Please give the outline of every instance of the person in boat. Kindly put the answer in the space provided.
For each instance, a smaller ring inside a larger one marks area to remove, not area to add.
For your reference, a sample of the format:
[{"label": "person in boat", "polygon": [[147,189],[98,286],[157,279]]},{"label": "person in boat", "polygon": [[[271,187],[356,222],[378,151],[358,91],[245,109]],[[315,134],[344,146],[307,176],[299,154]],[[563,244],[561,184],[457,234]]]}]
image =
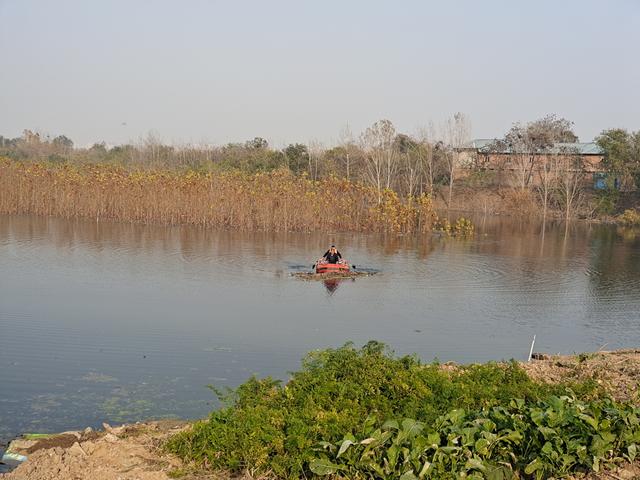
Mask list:
[{"label": "person in boat", "polygon": [[332,245],[328,251],[324,253],[324,254],[322,258],[326,260],[328,263],[335,264],[339,262],[341,260],[342,256],[338,250],[336,249],[335,245]]}]

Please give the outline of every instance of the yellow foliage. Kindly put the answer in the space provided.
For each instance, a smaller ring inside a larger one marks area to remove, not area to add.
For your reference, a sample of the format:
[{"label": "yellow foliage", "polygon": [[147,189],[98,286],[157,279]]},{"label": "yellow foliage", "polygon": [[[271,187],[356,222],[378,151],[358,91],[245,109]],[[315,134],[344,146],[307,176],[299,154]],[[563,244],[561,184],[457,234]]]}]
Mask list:
[{"label": "yellow foliage", "polygon": [[640,226],[640,211],[633,209],[626,209],[624,213],[616,217],[617,221],[622,224],[628,226]]},{"label": "yellow foliage", "polygon": [[402,200],[393,190],[384,190],[380,204],[375,188],[332,177],[317,181],[282,170],[253,174],[238,171],[217,173],[189,171],[139,170],[129,171],[119,166],[103,165],[83,165],[79,166],[12,162],[7,159],[0,159],[0,213],[27,213],[75,218],[107,219],[128,222],[168,224],[187,224],[248,230],[289,231],[359,231],[405,233],[430,231],[437,220],[431,199],[427,194]]}]

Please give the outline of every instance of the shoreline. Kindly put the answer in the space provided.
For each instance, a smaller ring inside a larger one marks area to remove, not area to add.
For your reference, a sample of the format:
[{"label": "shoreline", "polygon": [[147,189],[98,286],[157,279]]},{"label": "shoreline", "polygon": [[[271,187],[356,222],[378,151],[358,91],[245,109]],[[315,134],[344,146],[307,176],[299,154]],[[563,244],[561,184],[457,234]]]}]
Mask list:
[{"label": "shoreline", "polygon": [[[1,480],[31,479],[36,480],[87,478],[98,480],[120,479],[125,480],[165,480],[171,478],[182,478],[186,480],[197,480],[207,478],[231,478],[223,472],[200,471],[163,450],[162,446],[170,436],[190,428],[192,421],[172,420],[151,420],[115,427],[103,423],[103,431],[87,429],[37,437],[24,436],[11,442],[8,448],[8,452],[26,457],[13,471],[0,475]],[[534,380],[558,383],[563,381],[592,379],[616,400],[637,403],[640,399],[640,348],[612,351],[601,351],[576,355],[558,355],[536,354],[537,358],[529,362],[518,362],[524,371]],[[581,478],[597,479],[614,478],[631,479],[640,477],[640,464],[637,460],[634,464],[620,464],[613,469]],[[457,363],[442,364],[443,369],[456,370]]]}]

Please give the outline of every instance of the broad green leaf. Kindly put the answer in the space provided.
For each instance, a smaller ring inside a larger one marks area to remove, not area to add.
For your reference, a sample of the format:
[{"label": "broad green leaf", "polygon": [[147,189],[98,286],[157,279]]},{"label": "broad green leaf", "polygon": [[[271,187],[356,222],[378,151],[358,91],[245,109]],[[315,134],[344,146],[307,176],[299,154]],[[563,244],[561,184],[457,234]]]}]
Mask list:
[{"label": "broad green leaf", "polygon": [[539,426],[538,429],[545,439],[546,440],[557,437],[557,433],[556,430],[545,426]]},{"label": "broad green leaf", "polygon": [[584,464],[587,460],[588,455],[587,451],[587,447],[583,445],[581,445],[576,449],[576,453],[578,456],[579,460]]},{"label": "broad green leaf", "polygon": [[564,468],[567,469],[571,468],[575,463],[576,461],[576,457],[572,455],[566,454],[565,454],[560,457],[560,459]]},{"label": "broad green leaf", "polygon": [[466,414],[465,410],[463,409],[455,409],[451,411],[450,411],[447,416],[453,425],[454,424],[458,424],[462,422]]},{"label": "broad green leaf", "polygon": [[339,458],[350,446],[355,444],[355,442],[350,439],[345,439],[342,443],[338,452],[336,458]]},{"label": "broad green leaf", "polygon": [[629,460],[633,462],[635,459],[637,455],[637,446],[636,444],[632,444],[627,447],[628,457],[629,455]]},{"label": "broad green leaf", "polygon": [[403,463],[407,463],[410,457],[411,452],[410,452],[409,448],[405,447],[404,447],[399,451],[402,453]]},{"label": "broad green leaf", "polygon": [[363,426],[363,430],[366,434],[370,434],[373,430],[374,427],[376,423],[376,417],[373,415],[368,415],[368,416],[365,420]]},{"label": "broad green leaf", "polygon": [[543,425],[545,417],[545,413],[542,410],[535,408],[531,410],[530,415],[531,420],[537,425]]},{"label": "broad green leaf", "polygon": [[475,443],[475,449],[479,455],[487,455],[489,452],[488,446],[489,448],[490,443],[487,439],[483,438],[479,438]]},{"label": "broad green leaf", "polygon": [[380,427],[384,430],[394,429],[395,430],[399,430],[399,425],[398,421],[394,420],[388,420]]},{"label": "broad green leaf", "polygon": [[528,476],[529,475],[535,472],[544,468],[544,464],[540,458],[535,458],[533,461],[528,464],[525,468],[525,472]]},{"label": "broad green leaf", "polygon": [[384,470],[381,466],[374,462],[371,463],[367,466],[377,473],[380,478],[385,478],[385,474]]},{"label": "broad green leaf", "polygon": [[422,467],[418,475],[419,478],[423,478],[426,474],[431,466],[431,463],[427,461],[426,461]]},{"label": "broad green leaf", "polygon": [[501,437],[503,439],[517,444],[521,442],[523,438],[523,436],[519,431],[515,430],[511,430],[506,434]]},{"label": "broad green leaf", "polygon": [[587,423],[593,428],[596,430],[598,429],[598,423],[596,419],[588,415],[584,414],[581,414],[577,416]]},{"label": "broad green leaf", "polygon": [[419,478],[417,477],[416,477],[413,471],[410,470],[404,473],[400,476],[400,480],[416,480]]},{"label": "broad green leaf", "polygon": [[395,444],[390,446],[387,450],[387,457],[388,463],[391,469],[395,469],[395,468],[397,461],[399,451],[397,446]]},{"label": "broad green leaf", "polygon": [[443,446],[445,447],[441,447],[439,450],[446,454],[451,454],[460,450],[460,447],[452,446]]},{"label": "broad green leaf", "polygon": [[403,433],[405,433],[408,438],[412,438],[422,431],[423,427],[422,423],[412,419],[406,419],[402,420],[402,429]]},{"label": "broad green leaf", "polygon": [[508,480],[514,477],[512,470],[503,466],[495,467],[489,468],[485,474],[487,480]]},{"label": "broad green leaf", "polygon": [[393,432],[389,431],[385,432],[383,432],[380,436],[378,440],[381,443],[379,444],[383,444],[393,436]]},{"label": "broad green leaf", "polygon": [[436,447],[440,445],[440,439],[441,441],[440,435],[436,432],[432,432],[434,433],[430,433],[427,437],[427,443],[432,447]]},{"label": "broad green leaf", "polygon": [[488,419],[482,419],[479,423],[483,429],[484,430],[488,432],[493,432],[496,428],[496,424],[492,421]]},{"label": "broad green leaf", "polygon": [[471,457],[473,458],[468,459],[465,464],[465,468],[468,470],[474,470],[485,471],[486,467],[481,459],[475,457]]},{"label": "broad green leaf", "polygon": [[608,449],[609,444],[599,435],[595,435],[592,439],[590,451],[594,456],[603,457]]},{"label": "broad green leaf", "polygon": [[430,448],[428,440],[425,436],[419,435],[414,438],[411,443],[411,459],[417,459],[426,451]]},{"label": "broad green leaf", "polygon": [[333,474],[342,469],[342,467],[328,460],[324,459],[313,459],[309,464],[310,470],[317,475],[321,475],[321,476]]}]

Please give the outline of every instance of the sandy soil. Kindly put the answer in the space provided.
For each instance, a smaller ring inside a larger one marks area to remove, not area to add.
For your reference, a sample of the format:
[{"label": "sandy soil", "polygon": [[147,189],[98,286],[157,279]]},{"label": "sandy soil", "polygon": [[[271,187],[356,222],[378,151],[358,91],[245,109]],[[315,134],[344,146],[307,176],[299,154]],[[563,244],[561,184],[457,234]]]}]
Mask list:
[{"label": "sandy soil", "polygon": [[536,380],[556,383],[565,380],[582,380],[591,379],[603,386],[616,400],[640,403],[639,389],[640,379],[640,350],[620,350],[611,352],[603,351],[594,353],[568,356],[533,354],[541,358],[528,363],[523,363],[522,366],[531,377]]},{"label": "sandy soil", "polygon": [[[174,421],[153,421],[113,428],[105,424],[105,431],[66,432],[51,438],[35,440],[19,440],[11,443],[11,451],[28,456],[28,460],[11,472],[0,476],[0,480],[165,480],[171,478],[180,478],[185,480],[223,479],[229,477],[223,474],[198,472],[185,467],[180,460],[162,451],[161,446],[169,436],[189,427],[186,422]],[[640,401],[638,386],[640,382],[640,350],[626,350],[571,356],[558,356],[538,355],[540,359],[521,365],[535,379],[556,382],[569,379],[592,379],[598,382],[616,398],[622,400]],[[593,480],[623,480],[640,479],[640,464],[625,465],[606,472],[582,477]]]},{"label": "sandy soil", "polygon": [[167,480],[172,472],[178,473],[182,465],[179,461],[161,451],[160,447],[169,435],[176,433],[187,426],[186,422],[168,421],[158,421],[112,428],[105,424],[105,431],[68,432],[50,438],[39,440],[21,440],[12,442],[11,449],[14,453],[27,454],[28,460],[11,472],[0,476],[1,480],[72,480],[81,479],[104,480]]}]

